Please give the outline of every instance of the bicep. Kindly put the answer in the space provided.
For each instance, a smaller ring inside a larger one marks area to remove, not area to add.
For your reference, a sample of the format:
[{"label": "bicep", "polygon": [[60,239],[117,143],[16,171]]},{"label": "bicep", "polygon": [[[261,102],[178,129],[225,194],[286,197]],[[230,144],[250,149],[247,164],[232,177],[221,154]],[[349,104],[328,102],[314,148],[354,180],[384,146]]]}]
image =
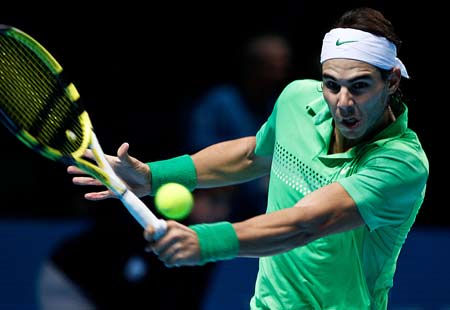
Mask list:
[{"label": "bicep", "polygon": [[198,183],[198,187],[205,187],[222,186],[240,183],[267,175],[270,171],[271,157],[256,156],[255,151],[256,141],[254,136],[217,143],[200,151],[192,156],[196,168]]},{"label": "bicep", "polygon": [[364,224],[363,218],[361,216],[354,200],[340,184],[335,182],[325,186],[315,191],[301,199],[294,207],[303,208],[301,223],[311,236],[312,240],[328,235],[353,229]]}]

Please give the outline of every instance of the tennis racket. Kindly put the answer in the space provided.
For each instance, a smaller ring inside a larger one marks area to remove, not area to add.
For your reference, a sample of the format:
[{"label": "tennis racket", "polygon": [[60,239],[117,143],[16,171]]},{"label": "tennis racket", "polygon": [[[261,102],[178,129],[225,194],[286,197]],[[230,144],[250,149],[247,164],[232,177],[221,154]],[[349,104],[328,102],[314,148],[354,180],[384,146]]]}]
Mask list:
[{"label": "tennis racket", "polygon": [[[91,176],[97,179],[114,192],[138,222],[145,228],[150,224],[154,227],[156,240],[166,232],[166,222],[156,217],[142,201],[130,190],[126,186],[114,172],[107,160],[95,134],[88,114],[80,103],[79,94],[73,83],[64,79],[62,67],[44,47],[29,35],[14,27],[6,25],[0,25],[0,121],[22,142],[31,149],[52,160],[68,165],[76,166]],[[88,149],[92,151],[95,161],[89,161],[82,157]]]}]

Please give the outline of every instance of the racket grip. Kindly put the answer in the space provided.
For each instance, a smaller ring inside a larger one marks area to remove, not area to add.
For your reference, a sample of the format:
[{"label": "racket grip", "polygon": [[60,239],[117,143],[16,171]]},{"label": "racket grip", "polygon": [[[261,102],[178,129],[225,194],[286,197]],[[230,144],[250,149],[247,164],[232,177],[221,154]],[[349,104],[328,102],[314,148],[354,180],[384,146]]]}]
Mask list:
[{"label": "racket grip", "polygon": [[158,218],[151,211],[132,191],[128,190],[119,198],[128,210],[144,229],[151,225],[155,230],[154,235],[154,239],[157,240],[163,236],[167,230],[167,226],[166,221]]}]

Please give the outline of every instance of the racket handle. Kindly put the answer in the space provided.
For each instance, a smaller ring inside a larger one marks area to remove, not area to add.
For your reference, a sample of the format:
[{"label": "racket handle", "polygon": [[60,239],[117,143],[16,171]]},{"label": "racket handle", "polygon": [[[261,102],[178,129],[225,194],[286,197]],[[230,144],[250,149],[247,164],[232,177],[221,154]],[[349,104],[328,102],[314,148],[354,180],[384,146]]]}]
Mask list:
[{"label": "racket handle", "polygon": [[151,225],[155,230],[154,237],[155,241],[162,237],[165,233],[167,229],[166,221],[157,218],[145,204],[131,191],[127,190],[124,194],[120,196],[120,199],[125,206],[128,210],[144,229]]}]

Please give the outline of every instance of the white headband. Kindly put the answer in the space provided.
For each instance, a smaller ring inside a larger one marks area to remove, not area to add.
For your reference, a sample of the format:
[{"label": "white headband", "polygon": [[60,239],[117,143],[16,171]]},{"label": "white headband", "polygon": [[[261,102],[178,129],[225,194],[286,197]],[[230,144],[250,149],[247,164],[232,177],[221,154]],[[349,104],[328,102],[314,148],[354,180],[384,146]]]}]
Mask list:
[{"label": "white headband", "polygon": [[326,34],[323,40],[320,63],[333,58],[344,58],[357,60],[365,62],[382,69],[389,70],[395,67],[399,67],[401,71],[402,76],[409,78],[406,68],[397,56],[396,46],[391,42],[385,38],[380,36],[376,36],[368,32],[350,28],[335,28]]}]

